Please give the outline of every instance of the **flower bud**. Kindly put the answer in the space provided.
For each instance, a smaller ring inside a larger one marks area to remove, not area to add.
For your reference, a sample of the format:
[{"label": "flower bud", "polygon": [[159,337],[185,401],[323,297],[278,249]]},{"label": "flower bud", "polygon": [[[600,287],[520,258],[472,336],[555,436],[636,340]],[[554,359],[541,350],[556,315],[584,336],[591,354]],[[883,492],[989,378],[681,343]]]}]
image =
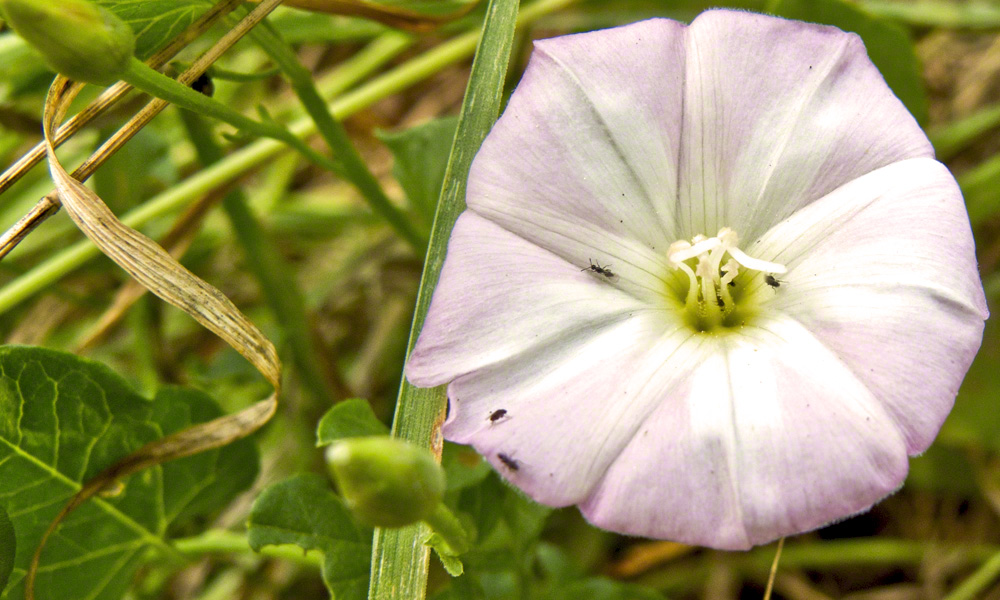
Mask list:
[{"label": "flower bud", "polygon": [[360,520],[379,527],[399,527],[423,520],[433,513],[443,498],[445,487],[445,478],[443,470],[429,451],[400,440],[383,436],[344,439],[331,446],[327,453],[328,466],[347,505]]},{"label": "flower bud", "polygon": [[135,38],[130,26],[106,9],[85,0],[0,0],[0,6],[6,19],[19,35],[23,38],[41,55],[48,66],[57,72],[73,80],[103,85],[108,85],[120,79],[125,72],[134,52]]}]

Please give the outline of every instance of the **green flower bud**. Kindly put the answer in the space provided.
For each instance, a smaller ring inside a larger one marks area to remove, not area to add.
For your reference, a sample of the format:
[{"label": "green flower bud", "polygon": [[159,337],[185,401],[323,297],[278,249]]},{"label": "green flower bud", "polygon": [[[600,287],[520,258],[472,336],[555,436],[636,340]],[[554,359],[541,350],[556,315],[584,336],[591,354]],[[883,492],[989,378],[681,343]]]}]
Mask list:
[{"label": "green flower bud", "polygon": [[333,444],[327,452],[327,463],[347,505],[359,519],[374,526],[385,527],[400,527],[428,518],[440,504],[445,491],[445,478],[443,470],[429,451],[400,440],[382,436],[346,439]]},{"label": "green flower bud", "polygon": [[43,58],[49,67],[72,80],[104,85],[116,82],[126,71],[134,53],[135,37],[129,25],[104,8],[84,0],[0,0],[0,6],[7,21]]}]

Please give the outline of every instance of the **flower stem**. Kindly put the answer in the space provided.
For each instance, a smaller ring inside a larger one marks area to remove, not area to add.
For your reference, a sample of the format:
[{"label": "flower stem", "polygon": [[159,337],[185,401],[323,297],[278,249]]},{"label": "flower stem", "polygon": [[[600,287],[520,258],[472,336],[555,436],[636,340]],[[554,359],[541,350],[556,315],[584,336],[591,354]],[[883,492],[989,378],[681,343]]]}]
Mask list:
[{"label": "flower stem", "polygon": [[198,558],[205,555],[214,554],[236,554],[250,556],[261,555],[283,559],[298,564],[319,569],[322,564],[322,554],[314,551],[304,552],[301,547],[294,545],[270,545],[262,547],[259,553],[254,551],[249,545],[246,535],[225,530],[214,529],[193,537],[177,539],[172,541],[173,547],[182,555],[189,558]]},{"label": "flower stem", "polygon": [[448,545],[453,555],[459,555],[469,550],[469,535],[457,517],[446,506],[442,501],[431,516],[425,519],[425,523]]},{"label": "flower stem", "polygon": [[298,151],[311,161],[327,170],[340,174],[340,170],[337,164],[313,150],[305,142],[283,126],[275,122],[261,122],[248,118],[237,111],[194,90],[160,73],[137,59],[132,58],[123,79],[137,89],[191,111],[221,120],[235,127],[242,132],[259,137],[267,137],[283,142]]}]

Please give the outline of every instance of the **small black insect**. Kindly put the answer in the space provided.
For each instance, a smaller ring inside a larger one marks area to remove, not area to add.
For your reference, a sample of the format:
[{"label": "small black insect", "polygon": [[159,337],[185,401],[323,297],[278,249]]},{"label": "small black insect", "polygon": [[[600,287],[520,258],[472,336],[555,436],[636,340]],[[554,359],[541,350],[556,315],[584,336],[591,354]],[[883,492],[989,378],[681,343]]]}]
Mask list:
[{"label": "small black insect", "polygon": [[770,274],[764,276],[765,283],[773,288],[777,288],[780,287],[781,281],[776,278]]},{"label": "small black insect", "polygon": [[498,453],[497,456],[500,461],[509,469],[512,471],[518,471],[520,467],[519,463],[507,455],[503,453]]},{"label": "small black insect", "polygon": [[583,271],[589,270],[601,275],[602,275],[608,279],[613,279],[617,277],[615,273],[610,270],[610,265],[602,267],[599,263],[594,263],[591,259],[587,259],[590,261],[590,265],[580,270]]},{"label": "small black insect", "polygon": [[489,419],[490,422],[495,422],[505,417],[507,413],[507,409],[498,409],[490,414]]},{"label": "small black insect", "polygon": [[212,97],[214,93],[214,83],[207,73],[204,73],[189,85],[192,89],[206,96]]}]

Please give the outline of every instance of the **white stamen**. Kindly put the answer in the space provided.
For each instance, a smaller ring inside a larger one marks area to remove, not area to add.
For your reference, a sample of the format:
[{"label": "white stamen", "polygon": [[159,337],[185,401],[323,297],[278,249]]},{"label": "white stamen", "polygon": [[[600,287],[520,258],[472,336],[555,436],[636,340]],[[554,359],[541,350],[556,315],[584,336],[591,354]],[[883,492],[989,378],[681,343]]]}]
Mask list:
[{"label": "white stamen", "polygon": [[[714,314],[719,320],[736,306],[728,287],[737,277],[740,268],[772,274],[782,274],[788,270],[783,265],[751,257],[738,248],[739,236],[731,228],[723,227],[714,238],[698,234],[689,241],[679,240],[670,245],[667,254],[671,266],[684,271],[689,280],[686,303],[689,308],[701,307],[697,309],[701,315]],[[698,261],[693,270],[687,262],[696,257]]]},{"label": "white stamen", "polygon": [[769,273],[778,274],[782,274],[786,272],[787,268],[780,264],[753,258],[747,255],[738,248],[733,247],[728,249],[729,255],[743,266],[749,269]]},{"label": "white stamen", "polygon": [[[698,256],[706,252],[708,252],[721,245],[722,242],[717,238],[705,238],[701,236],[703,239],[694,243],[693,245],[683,240],[673,243],[668,251],[668,259],[674,265]],[[681,246],[682,241],[684,245]]]}]

